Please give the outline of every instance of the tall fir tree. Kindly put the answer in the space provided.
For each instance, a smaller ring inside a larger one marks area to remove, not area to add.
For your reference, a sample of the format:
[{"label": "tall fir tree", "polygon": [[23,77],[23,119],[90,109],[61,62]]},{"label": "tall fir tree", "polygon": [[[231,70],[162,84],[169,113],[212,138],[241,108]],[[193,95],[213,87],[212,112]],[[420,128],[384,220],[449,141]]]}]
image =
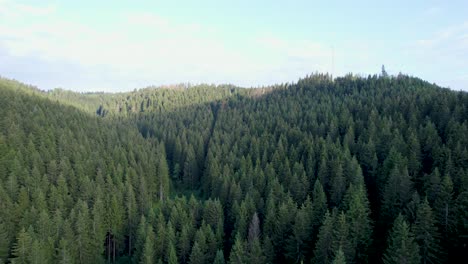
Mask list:
[{"label": "tall fir tree", "polygon": [[414,238],[409,226],[403,216],[400,213],[395,220],[391,231],[388,236],[387,247],[383,257],[383,262],[386,264],[399,264],[403,263],[412,264],[416,264],[420,263],[419,247]]},{"label": "tall fir tree", "polygon": [[441,250],[439,244],[439,240],[440,236],[436,225],[436,221],[431,208],[428,202],[425,198],[418,207],[416,215],[416,219],[413,228],[412,227],[416,242],[419,244],[420,252],[421,259],[422,263],[440,263]]}]

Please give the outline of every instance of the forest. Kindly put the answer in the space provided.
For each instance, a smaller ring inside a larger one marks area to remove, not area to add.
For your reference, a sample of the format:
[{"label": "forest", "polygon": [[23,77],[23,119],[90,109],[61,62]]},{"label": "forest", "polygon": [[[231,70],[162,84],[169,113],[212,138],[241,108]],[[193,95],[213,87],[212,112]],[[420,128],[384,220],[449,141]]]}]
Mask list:
[{"label": "forest", "polygon": [[149,87],[121,93],[79,93],[58,89],[46,91],[6,78],[0,78],[0,263],[190,263],[315,263],[319,264],[366,263],[468,263],[468,113],[468,93],[446,89],[412,76],[379,74],[366,76],[349,75],[338,77],[316,73],[295,82],[255,88],[243,88],[232,85],[183,84],[160,87]]}]

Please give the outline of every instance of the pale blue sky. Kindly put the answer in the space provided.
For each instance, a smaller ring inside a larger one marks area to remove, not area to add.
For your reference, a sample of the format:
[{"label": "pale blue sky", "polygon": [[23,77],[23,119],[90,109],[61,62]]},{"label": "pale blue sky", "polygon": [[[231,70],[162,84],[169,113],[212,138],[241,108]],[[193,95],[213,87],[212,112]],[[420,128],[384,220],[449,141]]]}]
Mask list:
[{"label": "pale blue sky", "polygon": [[378,73],[383,63],[390,74],[404,73],[417,76],[445,87],[468,90],[468,1],[345,1],[247,1],[243,0],[229,1],[24,1],[0,0],[0,75],[38,86],[41,90],[60,87],[77,91],[126,91],[150,85],[159,85],[185,82],[198,83],[230,83],[247,87],[294,81],[312,72],[332,72],[336,77],[350,72],[364,75]]}]

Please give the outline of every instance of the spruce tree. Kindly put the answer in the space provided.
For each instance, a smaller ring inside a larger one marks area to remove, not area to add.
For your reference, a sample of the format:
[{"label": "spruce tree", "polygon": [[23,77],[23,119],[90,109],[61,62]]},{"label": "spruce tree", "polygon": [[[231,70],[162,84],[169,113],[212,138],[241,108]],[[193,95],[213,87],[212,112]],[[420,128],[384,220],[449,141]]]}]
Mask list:
[{"label": "spruce tree", "polygon": [[332,264],[346,264],[346,261],[345,256],[342,249],[340,248],[336,251]]},{"label": "spruce tree", "polygon": [[370,217],[370,213],[369,202],[367,198],[366,192],[363,184],[357,185],[359,186],[350,185],[345,198],[346,220],[348,224],[349,228],[350,246],[353,251],[352,256],[356,258],[356,262],[367,262],[368,253],[368,249],[372,241],[372,221]]},{"label": "spruce tree", "polygon": [[24,264],[29,263],[33,240],[29,231],[28,229],[28,232],[23,228],[22,228],[17,237],[16,243],[14,245],[12,251],[12,256],[14,257],[10,259],[12,263],[17,264]]},{"label": "spruce tree", "polygon": [[389,234],[387,242],[387,248],[384,254],[383,259],[384,264],[399,264],[403,263],[410,264],[416,264],[420,263],[419,247],[414,238],[409,226],[400,213],[395,220],[391,231]]},{"label": "spruce tree", "polygon": [[214,261],[213,264],[225,264],[225,262],[224,255],[222,250],[217,250],[216,256]]},{"label": "spruce tree", "polygon": [[315,246],[313,262],[318,264],[321,263],[327,264],[331,262],[332,258],[332,254],[334,254],[333,249],[333,243],[334,217],[328,212],[326,212],[325,217],[323,224],[320,228],[318,235],[318,239]]},{"label": "spruce tree", "polygon": [[170,264],[177,264],[178,262],[175,248],[173,243],[171,243],[169,244],[168,253],[168,258],[167,263]]},{"label": "spruce tree", "polygon": [[439,244],[439,234],[437,229],[436,222],[433,212],[426,198],[420,204],[417,210],[415,224],[414,222],[413,231],[416,241],[419,245],[421,259],[422,263],[438,263],[440,259],[439,257],[441,252]]},{"label": "spruce tree", "polygon": [[9,243],[10,239],[9,238],[9,234],[5,223],[2,218],[1,220],[0,218],[0,262],[4,262],[5,263],[8,257],[9,253]]},{"label": "spruce tree", "polygon": [[235,240],[230,253],[229,262],[231,264],[241,264],[246,263],[249,261],[247,259],[248,255],[246,251],[244,243],[241,238],[239,234],[236,234]]},{"label": "spruce tree", "polygon": [[327,211],[327,199],[324,191],[322,185],[318,179],[315,182],[313,191],[312,196],[312,204],[311,223],[312,235],[311,240],[314,241],[318,233],[320,227],[324,218],[325,214]]},{"label": "spruce tree", "polygon": [[155,248],[154,250],[155,245],[155,241],[153,229],[151,225],[148,225],[146,233],[146,237],[142,253],[140,259],[140,264],[151,264],[156,262],[155,255]]},{"label": "spruce tree", "polygon": [[382,211],[382,219],[385,221],[393,221],[399,213],[401,213],[405,205],[410,201],[412,193],[412,183],[406,168],[399,169],[396,165],[391,171],[383,192]]},{"label": "spruce tree", "polygon": [[201,264],[205,263],[205,257],[197,241],[195,241],[194,245],[193,243],[192,251],[191,251],[189,263],[192,264]]}]

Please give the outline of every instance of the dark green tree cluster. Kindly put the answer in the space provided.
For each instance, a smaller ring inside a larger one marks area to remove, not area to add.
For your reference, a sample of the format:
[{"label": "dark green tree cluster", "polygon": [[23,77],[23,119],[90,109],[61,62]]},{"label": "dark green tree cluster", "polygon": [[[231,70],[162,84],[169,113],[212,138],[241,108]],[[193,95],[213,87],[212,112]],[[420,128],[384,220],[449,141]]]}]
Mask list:
[{"label": "dark green tree cluster", "polygon": [[231,86],[183,85],[156,88],[152,87],[119,94],[94,93],[80,94],[57,89],[47,93],[5,78],[0,81],[0,263],[289,263],[443,263],[464,259],[468,234],[468,93],[451,91],[406,75],[357,77],[352,75],[333,79],[329,75],[314,74],[294,83],[262,88],[244,89]]}]

